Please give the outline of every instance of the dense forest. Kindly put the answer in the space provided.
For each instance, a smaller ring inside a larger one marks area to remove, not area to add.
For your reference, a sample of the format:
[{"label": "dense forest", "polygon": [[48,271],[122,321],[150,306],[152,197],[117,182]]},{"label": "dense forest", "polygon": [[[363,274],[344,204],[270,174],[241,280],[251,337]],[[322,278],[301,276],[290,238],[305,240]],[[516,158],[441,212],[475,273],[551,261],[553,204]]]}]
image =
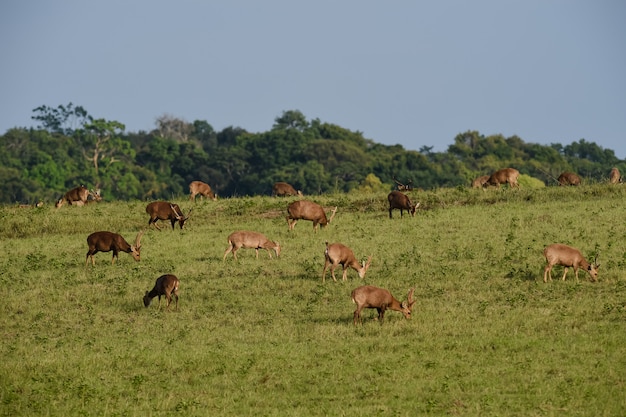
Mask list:
[{"label": "dense forest", "polygon": [[587,182],[605,181],[612,166],[626,173],[626,162],[618,159],[614,152],[582,139],[565,146],[557,142],[548,146],[525,142],[517,136],[507,137],[498,134],[487,136],[475,131],[459,133],[445,152],[432,152],[432,146],[410,151],[399,145],[382,145],[364,137],[361,132],[353,131],[315,119],[309,120],[298,110],[286,111],[275,119],[273,127],[267,132],[251,133],[242,128],[230,126],[218,132],[207,121],[197,120],[191,123],[168,115],[158,116],[153,131],[125,132],[124,123],[94,118],[82,107],[71,104],[55,107],[41,106],[33,110],[32,119],[39,123],[36,128],[12,128],[0,137],[0,203],[53,201],[69,189],[82,184],[90,188],[100,188],[105,200],[120,200],[170,198],[188,193],[188,182],[199,180],[209,183],[219,196],[269,195],[274,181],[287,181],[308,195],[330,192],[379,191],[393,189],[395,179],[425,190],[443,187],[466,187],[476,177],[503,167],[512,167],[541,184],[554,185],[559,174],[564,171],[574,171]]}]

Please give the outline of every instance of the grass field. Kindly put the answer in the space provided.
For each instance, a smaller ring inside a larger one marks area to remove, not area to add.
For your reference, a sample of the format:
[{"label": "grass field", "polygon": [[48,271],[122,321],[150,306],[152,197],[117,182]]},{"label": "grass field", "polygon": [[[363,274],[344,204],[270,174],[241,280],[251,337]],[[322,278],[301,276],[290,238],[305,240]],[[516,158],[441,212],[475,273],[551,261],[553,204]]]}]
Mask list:
[{"label": "grass field", "polygon": [[[301,221],[289,232],[285,218],[288,199],[253,197],[189,203],[184,196],[177,200],[185,212],[194,207],[185,229],[147,230],[143,237],[140,263],[124,252],[113,266],[110,253],[97,253],[95,267],[85,266],[86,236],[96,230],[120,232],[129,242],[147,225],[146,202],[107,202],[81,207],[23,209],[11,206],[0,207],[0,281],[5,295],[0,308],[0,415],[100,416],[221,415],[300,416],[445,415],[474,416],[626,416],[626,187],[598,184],[585,187],[478,191],[458,188],[410,194],[422,204],[415,217],[388,217],[385,195],[331,195],[307,197],[328,207],[339,206],[334,223],[314,234],[311,222]],[[350,290],[365,283],[387,288],[401,301],[412,286],[417,300],[411,321],[390,310],[382,326],[375,320],[376,310],[365,310],[363,326],[354,326]],[[555,268],[553,282],[543,283],[543,246],[557,242],[571,244],[601,264],[599,282],[591,283],[583,270],[577,283],[571,270],[566,281],[561,281],[562,267]],[[361,260],[372,254],[372,265],[363,281],[351,269],[346,282],[321,281],[325,240],[347,244]],[[229,232],[242,229],[260,231],[283,246],[280,259],[269,259],[265,250],[255,259],[253,250],[240,250],[237,261],[223,258]],[[166,312],[156,299],[148,309],[141,299],[159,275],[173,273],[181,279],[179,310]]]}]

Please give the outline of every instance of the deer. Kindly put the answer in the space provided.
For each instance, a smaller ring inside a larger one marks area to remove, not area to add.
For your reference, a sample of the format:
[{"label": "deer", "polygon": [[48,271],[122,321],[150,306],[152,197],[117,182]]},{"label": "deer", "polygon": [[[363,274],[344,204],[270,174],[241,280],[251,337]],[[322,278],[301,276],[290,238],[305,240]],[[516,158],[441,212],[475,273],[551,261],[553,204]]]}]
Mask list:
[{"label": "deer", "polygon": [[258,259],[259,253],[259,249],[266,249],[271,260],[272,256],[271,251],[273,249],[277,257],[279,257],[281,249],[280,244],[277,242],[270,241],[266,236],[261,233],[243,230],[231,233],[228,237],[229,246],[226,250],[224,254],[223,260],[225,260],[228,254],[232,252],[234,259],[238,259],[236,253],[240,248],[246,248],[255,249],[256,253],[256,259]]},{"label": "deer", "polygon": [[343,270],[342,280],[346,282],[348,268],[353,268],[358,274],[361,279],[364,279],[366,273],[370,266],[372,257],[371,254],[368,258],[366,263],[365,260],[361,263],[356,259],[352,250],[348,247],[340,243],[329,244],[326,240],[326,248],[324,253],[325,261],[322,278],[325,283],[325,277],[328,266],[330,266],[331,275],[334,281],[337,282],[335,275],[335,268],[341,263]]},{"label": "deer", "polygon": [[501,184],[507,183],[510,188],[520,188],[517,180],[519,176],[519,171],[513,168],[505,168],[496,171],[490,175],[489,179],[483,184],[484,189],[489,186],[495,186],[499,189]]},{"label": "deer", "polygon": [[609,176],[609,180],[610,184],[614,184],[621,183],[623,180],[621,176],[620,171],[615,167],[611,169]]},{"label": "deer", "polygon": [[140,261],[141,239],[143,232],[142,230],[137,234],[134,245],[131,245],[119,234],[107,231],[99,231],[91,234],[87,237],[88,249],[86,256],[86,267],[88,264],[89,258],[91,258],[92,266],[95,266],[94,255],[98,252],[113,252],[112,259],[112,264],[114,264],[116,259],[119,259],[118,254],[120,252],[125,252],[131,254],[136,261]]},{"label": "deer", "polygon": [[407,301],[399,302],[388,290],[369,285],[365,285],[354,289],[351,293],[351,299],[357,306],[354,314],[353,321],[354,325],[362,324],[361,311],[365,308],[376,308],[378,312],[378,320],[382,326],[385,314],[386,309],[402,312],[406,319],[410,319],[412,310],[415,300],[413,300],[414,288],[411,288],[408,292]]},{"label": "deer", "polygon": [[490,176],[491,175],[485,175],[475,178],[472,182],[472,188],[474,188],[479,189],[483,187],[485,183],[489,180]]},{"label": "deer", "polygon": [[393,178],[393,179],[396,184],[398,192],[399,191],[410,191],[413,189],[412,184],[413,181],[412,180],[408,180],[407,184],[404,184],[400,182],[394,177]]},{"label": "deer", "polygon": [[189,189],[190,195],[189,199],[195,202],[197,194],[202,197],[216,201],[218,196],[214,194],[211,188],[208,184],[201,181],[192,181],[189,185]]},{"label": "deer", "polygon": [[559,185],[560,186],[576,186],[580,185],[581,181],[580,177],[576,174],[571,172],[564,172],[559,175],[557,181]]},{"label": "deer", "polygon": [[[82,185],[81,185],[68,191],[56,202],[55,207],[59,208],[65,204],[71,205],[82,206],[86,204],[89,196],[91,195],[95,195],[95,191],[91,190],[91,191]],[[99,196],[99,189],[98,194]]]},{"label": "deer", "polygon": [[323,227],[332,222],[337,210],[337,206],[333,209],[329,218],[327,218],[325,211],[321,206],[313,202],[306,200],[299,200],[289,204],[287,211],[288,211],[287,222],[290,230],[293,230],[298,220],[309,220],[313,222],[314,231],[317,232],[319,226]]},{"label": "deer", "polygon": [[155,223],[159,220],[170,220],[171,222],[172,230],[174,230],[175,224],[178,221],[181,231],[183,228],[185,223],[191,215],[192,210],[191,208],[186,216],[185,216],[179,206],[176,204],[165,201],[150,202],[146,207],[146,211],[150,216],[148,226],[153,225],[156,229],[161,230],[161,228]]},{"label": "deer", "polygon": [[552,281],[551,269],[556,265],[564,266],[564,273],[562,279],[564,282],[566,277],[569,267],[573,267],[576,279],[578,282],[578,269],[581,268],[587,271],[590,276],[592,281],[596,282],[598,274],[599,264],[597,264],[597,255],[594,260],[594,264],[591,264],[587,261],[579,250],[573,247],[562,244],[553,244],[546,247],[543,252],[545,259],[546,257],[547,264],[544,269],[544,283],[546,283],[548,279]]},{"label": "deer", "polygon": [[168,310],[173,297],[175,300],[175,310],[178,310],[178,301],[179,297],[178,294],[180,282],[176,276],[171,274],[165,274],[156,279],[153,289],[145,292],[143,299],[144,306],[147,307],[151,304],[152,299],[156,296],[158,296],[159,304],[159,310],[161,307],[161,295],[165,296],[166,300],[166,310]]},{"label": "deer", "polygon": [[413,204],[408,196],[399,191],[393,191],[388,195],[389,207],[389,218],[392,219],[392,209],[400,209],[402,218],[403,214],[403,210],[407,210],[407,212],[411,214],[414,218],[416,209],[420,204],[419,202],[417,205]]},{"label": "deer", "polygon": [[272,188],[272,196],[301,196],[303,195],[301,190],[296,190],[293,186],[288,183],[284,182],[276,182]]}]

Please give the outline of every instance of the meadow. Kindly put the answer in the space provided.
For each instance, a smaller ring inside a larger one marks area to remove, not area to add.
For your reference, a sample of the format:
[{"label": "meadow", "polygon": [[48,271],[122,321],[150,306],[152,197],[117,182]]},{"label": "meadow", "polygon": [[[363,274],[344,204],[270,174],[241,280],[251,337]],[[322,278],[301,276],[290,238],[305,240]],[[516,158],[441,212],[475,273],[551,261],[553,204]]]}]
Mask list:
[{"label": "meadow", "polygon": [[[507,190],[446,189],[409,194],[421,204],[415,217],[388,216],[386,194],[308,196],[325,207],[339,207],[332,224],[314,234],[311,222],[301,221],[289,232],[285,218],[287,204],[296,198],[248,197],[189,202],[184,195],[172,200],[192,215],[182,231],[162,222],[163,231],[147,229],[146,201],[103,202],[82,207],[0,208],[0,281],[4,296],[0,308],[0,416],[160,416],[164,415],[361,416],[455,415],[460,416],[626,416],[626,221],[626,187],[595,184],[580,187]],[[376,310],[365,310],[363,326],[354,326],[350,290],[365,283],[387,288],[401,301],[414,286],[416,303],[411,320],[389,310],[382,326],[375,320]],[[591,282],[582,270],[577,283],[571,269],[565,282],[560,280],[563,269],[555,266],[553,282],[543,283],[543,247],[556,242],[577,246],[588,259],[600,262],[599,282]],[[144,229],[140,263],[124,252],[112,266],[110,252],[95,254],[96,266],[85,266],[86,236],[97,229],[118,232],[132,243],[138,231]],[[372,255],[372,265],[362,281],[352,269],[345,282],[321,279],[325,241],[345,243],[360,260]],[[237,259],[223,257],[229,232],[244,229],[261,232],[282,245],[281,258],[269,259],[266,251],[240,250]],[[151,289],[157,276],[167,273],[177,274],[181,282],[179,309],[168,311],[156,300],[146,309],[141,301],[145,291]]]}]

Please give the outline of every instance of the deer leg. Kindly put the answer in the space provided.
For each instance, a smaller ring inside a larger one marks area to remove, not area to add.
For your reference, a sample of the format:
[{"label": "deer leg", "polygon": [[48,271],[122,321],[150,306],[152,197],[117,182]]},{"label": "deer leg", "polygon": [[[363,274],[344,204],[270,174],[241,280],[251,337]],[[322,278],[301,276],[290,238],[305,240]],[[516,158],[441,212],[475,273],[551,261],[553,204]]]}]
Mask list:
[{"label": "deer leg", "polygon": [[354,325],[357,325],[357,323],[361,323],[362,324],[360,313],[360,309],[358,306],[354,313],[353,320]]},{"label": "deer leg", "polygon": [[233,247],[232,242],[227,249],[224,254],[223,260],[225,260],[228,254],[232,251]]},{"label": "deer leg", "polygon": [[551,270],[552,266],[548,264],[544,269],[544,283],[548,282],[547,281],[548,276],[551,282],[552,281],[551,272]]},{"label": "deer leg", "polygon": [[562,281],[565,281],[568,270],[568,269],[567,265],[565,268],[564,266],[564,273],[562,279]]},{"label": "deer leg", "polygon": [[256,259],[258,259],[258,248],[255,248]]},{"label": "deer leg", "polygon": [[337,282],[335,275],[335,268],[336,268],[338,264],[333,263],[331,266],[331,275],[335,283],[336,282]]},{"label": "deer leg", "polygon": [[325,276],[327,269],[327,268],[329,265],[329,264],[328,260],[326,260],[324,265],[322,278],[323,280],[323,284],[325,281]]},{"label": "deer leg", "polygon": [[391,220],[392,216],[392,210],[394,209],[390,208],[389,209],[389,217]]},{"label": "deer leg", "polygon": [[343,269],[343,273],[342,278],[343,281],[347,281],[347,269],[348,269],[346,265],[342,265]]},{"label": "deer leg", "polygon": [[576,281],[579,282],[578,273],[578,268],[576,267],[574,267]]}]

